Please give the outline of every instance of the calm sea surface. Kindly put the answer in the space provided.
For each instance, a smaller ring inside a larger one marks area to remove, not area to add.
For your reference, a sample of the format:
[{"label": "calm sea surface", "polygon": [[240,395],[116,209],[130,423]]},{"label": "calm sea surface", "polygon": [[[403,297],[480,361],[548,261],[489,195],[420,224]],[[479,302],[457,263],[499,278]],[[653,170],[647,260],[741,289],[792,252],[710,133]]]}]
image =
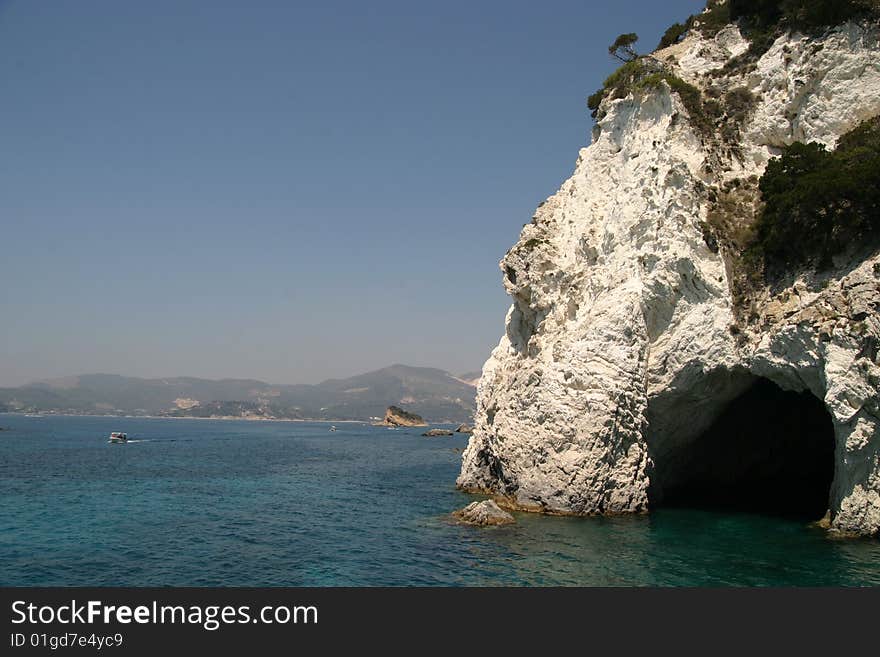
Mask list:
[{"label": "calm sea surface", "polygon": [[[758,515],[663,509],[649,516],[613,518],[559,518],[520,514],[512,527],[481,529],[451,523],[447,514],[475,499],[453,489],[465,437],[423,439],[417,429],[390,430],[357,424],[338,424],[338,432],[329,433],[327,424],[314,423],[0,416],[0,585],[259,585],[880,585],[880,540],[835,540],[801,522]],[[106,439],[111,430],[127,431],[133,443],[109,446]]]}]

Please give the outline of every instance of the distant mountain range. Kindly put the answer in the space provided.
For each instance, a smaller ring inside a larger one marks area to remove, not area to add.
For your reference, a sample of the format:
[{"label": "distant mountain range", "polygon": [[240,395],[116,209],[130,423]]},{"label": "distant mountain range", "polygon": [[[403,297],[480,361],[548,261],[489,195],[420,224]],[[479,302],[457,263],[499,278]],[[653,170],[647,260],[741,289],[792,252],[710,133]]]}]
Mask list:
[{"label": "distant mountain range", "polygon": [[120,415],[161,415],[175,417],[230,417],[279,419],[367,420],[374,417],[381,417],[388,406],[394,404],[415,412],[432,422],[466,422],[472,419],[475,400],[474,373],[457,377],[439,369],[394,365],[389,367],[344,379],[331,379],[315,385],[273,385],[258,380],[238,379],[210,380],[186,377],[147,379],[104,374],[92,374],[40,382],[12,388],[0,388],[0,410],[9,412]]}]

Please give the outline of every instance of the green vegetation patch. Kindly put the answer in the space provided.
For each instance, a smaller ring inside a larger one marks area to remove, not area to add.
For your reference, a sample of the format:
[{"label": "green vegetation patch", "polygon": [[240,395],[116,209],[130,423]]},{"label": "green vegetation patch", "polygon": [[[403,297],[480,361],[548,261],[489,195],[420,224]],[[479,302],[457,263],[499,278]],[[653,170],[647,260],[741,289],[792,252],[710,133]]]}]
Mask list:
[{"label": "green vegetation patch", "polygon": [[828,151],[823,145],[815,143],[795,143],[785,148],[781,156],[770,161],[759,183],[764,207],[755,224],[753,241],[745,251],[746,259],[763,268],[766,280],[773,280],[804,266],[819,270],[832,267],[832,257],[851,250],[875,248],[880,244],[880,117],[875,117],[842,136],[835,151]]},{"label": "green vegetation patch", "polygon": [[685,23],[675,23],[668,28],[664,33],[656,49],[662,49],[673,45],[681,41],[684,36],[691,27],[693,22],[693,16],[690,16]]},{"label": "green vegetation patch", "polygon": [[711,135],[714,130],[714,122],[717,117],[717,111],[715,107],[704,103],[699,89],[667,71],[650,74],[639,80],[634,87],[638,89],[655,89],[660,87],[662,82],[666,82],[673,91],[678,94],[688,112],[692,125],[700,132],[705,135]]},{"label": "green vegetation patch", "polygon": [[666,69],[662,63],[650,57],[641,57],[623,64],[607,78],[602,88],[588,98],[588,106],[596,118],[600,104],[605,98],[614,99],[622,98],[631,92],[661,88],[663,82],[667,83],[673,92],[678,94],[686,108],[695,127],[704,134],[710,134],[713,130],[713,120],[718,117],[706,112],[707,108],[704,104],[699,89],[674,75]]},{"label": "green vegetation patch", "polygon": [[[674,93],[678,94],[688,113],[691,122],[695,129],[704,136],[711,137],[714,133],[716,124],[724,117],[727,110],[726,104],[721,103],[714,99],[704,100],[699,89],[671,73],[660,61],[649,57],[641,57],[623,65],[607,78],[602,88],[588,98],[588,106],[596,118],[600,104],[605,98],[616,99],[625,97],[630,92],[659,89],[665,82]],[[742,95],[734,95],[734,99],[738,108],[747,104]],[[745,112],[737,109],[736,116],[739,121],[745,116]]]},{"label": "green vegetation patch", "polygon": [[[711,87],[707,92],[708,98],[704,99],[699,89],[671,73],[667,66],[653,56],[639,56],[633,47],[639,37],[634,33],[620,34],[608,49],[609,53],[626,62],[604,80],[603,87],[588,97],[587,104],[594,118],[598,118],[600,105],[606,98],[612,100],[625,97],[628,93],[661,88],[664,82],[679,96],[687,111],[692,125],[703,136],[711,138],[716,135],[716,128],[720,125],[720,137],[730,144],[735,144],[739,137],[739,128],[754,104],[754,98],[746,88],[735,89],[723,96],[718,89],[713,95]],[[676,24],[664,36],[664,41],[676,42],[693,22],[690,18],[686,25]]]},{"label": "green vegetation patch", "polygon": [[689,17],[686,24],[696,27],[703,35],[709,38],[713,37],[722,29],[732,22],[729,2],[714,0],[709,0],[703,13]]},{"label": "green vegetation patch", "polygon": [[593,117],[597,115],[600,104],[606,97],[613,99],[624,98],[633,88],[636,82],[648,75],[659,70],[660,66],[653,61],[644,57],[640,57],[621,66],[605,79],[602,87],[589,97],[587,103]]},{"label": "green vegetation patch", "polygon": [[877,17],[880,4],[877,0],[726,0],[709,0],[703,13],[690,16],[685,24],[688,28],[695,27],[704,35],[711,38],[728,24],[735,22],[750,40],[764,40],[771,35],[777,36],[787,30],[796,30],[808,33],[818,33],[847,21]]},{"label": "green vegetation patch", "polygon": [[759,33],[776,30],[797,30],[809,33],[816,33],[850,20],[868,18],[876,14],[880,4],[875,0],[728,0],[730,19],[739,22],[746,31]]},{"label": "green vegetation patch", "polygon": [[712,38],[728,24],[736,23],[751,45],[746,52],[730,61],[719,73],[727,73],[750,65],[766,52],[778,37],[788,31],[798,31],[810,34],[819,34],[827,29],[851,20],[880,19],[880,0],[726,0],[709,0],[703,13],[690,16],[684,24],[676,23],[668,29],[658,47],[662,48],[677,42],[687,30],[696,29],[707,38]]}]

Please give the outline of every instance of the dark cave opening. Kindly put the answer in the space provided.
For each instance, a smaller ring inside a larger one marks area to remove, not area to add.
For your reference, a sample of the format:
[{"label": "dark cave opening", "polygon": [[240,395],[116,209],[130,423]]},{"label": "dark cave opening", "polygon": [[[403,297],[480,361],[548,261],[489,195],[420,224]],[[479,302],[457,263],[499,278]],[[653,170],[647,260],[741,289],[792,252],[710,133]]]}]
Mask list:
[{"label": "dark cave opening", "polygon": [[662,452],[653,454],[654,467],[649,494],[652,506],[677,507],[745,511],[811,519],[820,519],[827,511],[833,475],[835,439],[832,419],[821,400],[809,393],[785,391],[767,379],[758,378],[746,391],[729,403],[708,428],[694,439],[678,445],[668,445]]}]

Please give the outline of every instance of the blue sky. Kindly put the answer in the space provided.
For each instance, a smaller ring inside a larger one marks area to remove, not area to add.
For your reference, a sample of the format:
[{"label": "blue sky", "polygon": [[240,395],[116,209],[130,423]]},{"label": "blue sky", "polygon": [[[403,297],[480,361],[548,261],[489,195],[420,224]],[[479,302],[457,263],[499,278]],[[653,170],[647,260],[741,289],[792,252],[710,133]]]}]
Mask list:
[{"label": "blue sky", "polygon": [[584,100],[615,67],[606,47],[620,32],[636,31],[643,51],[652,49],[667,26],[699,10],[704,2],[472,1],[238,1],[0,0],[0,314],[0,386],[93,371],[143,376],[253,377],[275,382],[314,382],[400,362],[461,371],[479,368],[501,335],[507,304],[497,263],[537,207],[570,174],[579,148],[588,143],[591,120]]}]

